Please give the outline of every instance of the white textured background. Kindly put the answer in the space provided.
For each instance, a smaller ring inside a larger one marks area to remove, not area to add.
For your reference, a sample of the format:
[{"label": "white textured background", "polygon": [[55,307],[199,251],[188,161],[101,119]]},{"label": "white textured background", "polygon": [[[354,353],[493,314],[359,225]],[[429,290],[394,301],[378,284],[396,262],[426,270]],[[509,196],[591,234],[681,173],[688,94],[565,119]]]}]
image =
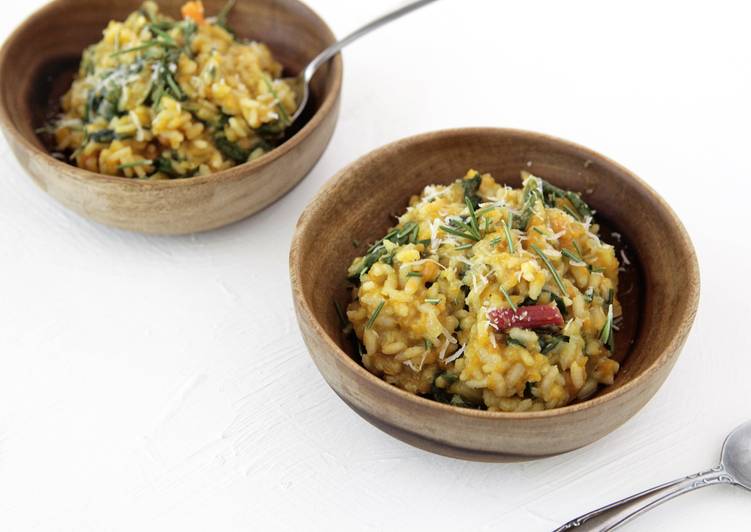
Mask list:
[{"label": "white textured background", "polygon": [[[751,198],[750,142],[751,36],[744,2],[651,2],[443,0],[353,45],[346,52],[342,114],[330,147],[306,180],[277,204],[250,219],[218,231],[186,237],[147,237],[98,226],[69,213],[35,188],[0,140],[0,530],[169,530],[414,529],[547,530],[577,514],[643,488],[714,465],[725,433],[751,416],[748,375],[751,368],[748,211]],[[452,460],[411,448],[369,426],[346,407],[326,386],[304,349],[293,315],[287,270],[288,246],[297,216],[324,181],[357,156],[396,138],[434,129],[471,125],[506,126],[538,130],[585,144],[628,166],[664,195],[684,221],[699,253],[703,283],[701,306],[695,328],[671,377],[644,410],[620,429],[589,447],[566,455],[520,464],[480,464]],[[749,530],[751,494],[729,487],[712,487],[669,503],[631,526],[632,530]],[[393,5],[390,1],[309,0],[340,36]],[[0,29],[2,39],[41,1],[4,3]]]}]

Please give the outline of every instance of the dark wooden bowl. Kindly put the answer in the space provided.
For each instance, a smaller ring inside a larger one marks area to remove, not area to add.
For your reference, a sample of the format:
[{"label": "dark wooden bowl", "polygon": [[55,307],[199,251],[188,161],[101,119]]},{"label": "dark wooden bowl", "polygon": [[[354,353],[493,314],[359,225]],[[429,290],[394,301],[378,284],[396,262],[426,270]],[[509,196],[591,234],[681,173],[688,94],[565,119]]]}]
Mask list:
[{"label": "dark wooden bowl", "polygon": [[[141,5],[142,0],[55,0],[33,14],[8,39],[0,52],[0,125],[16,157],[38,185],[66,206],[84,216],[105,224],[146,233],[179,234],[213,229],[249,216],[281,197],[305,176],[322,154],[332,135],[337,121],[342,78],[342,58],[336,57],[316,75],[311,86],[312,99],[297,131],[279,147],[259,159],[210,175],[177,180],[145,181],[93,173],[52,158],[35,132],[45,121],[49,109],[67,89],[85,47],[101,39],[101,33],[111,19],[122,20]],[[228,22],[241,36],[267,43],[276,57],[285,66],[285,75],[296,73],[335,38],[328,26],[307,6],[296,0],[247,0],[236,3]],[[182,0],[159,0],[162,11],[177,17]],[[204,0],[207,14],[215,14],[225,5],[225,0]]]},{"label": "dark wooden bowl", "polygon": [[[295,308],[306,345],[326,381],[343,400],[367,420],[396,437],[424,449],[456,457],[484,460],[505,460],[548,455],[572,450],[599,439],[629,419],[652,397],[671,371],[692,325],[698,304],[700,281],[696,254],[684,227],[668,205],[649,186],[622,166],[584,147],[536,133],[504,129],[461,129],[430,133],[402,140],[369,153],[340,172],[322,189],[300,217],[290,252],[290,272]],[[527,413],[499,413],[458,408],[409,394],[372,375],[358,363],[348,340],[342,336],[333,300],[345,306],[349,299],[344,276],[349,263],[393,223],[388,214],[404,210],[410,197],[430,183],[446,184],[464,175],[469,168],[492,173],[496,179],[518,187],[520,169],[527,169],[561,187],[583,192],[586,200],[597,210],[597,219],[610,230],[602,231],[607,241],[611,231],[619,231],[631,261],[618,290],[626,322],[617,335],[616,356],[623,363],[615,383],[588,400],[552,410]],[[356,250],[351,243],[354,239],[362,243]]]}]

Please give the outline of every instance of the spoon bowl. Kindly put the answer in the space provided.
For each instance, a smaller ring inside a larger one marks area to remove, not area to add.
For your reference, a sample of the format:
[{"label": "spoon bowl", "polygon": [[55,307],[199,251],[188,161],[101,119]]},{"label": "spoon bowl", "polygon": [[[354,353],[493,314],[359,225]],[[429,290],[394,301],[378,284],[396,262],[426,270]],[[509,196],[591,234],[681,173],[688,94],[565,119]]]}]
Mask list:
[{"label": "spoon bowl", "polygon": [[721,463],[725,470],[732,478],[736,484],[746,489],[751,490],[751,420],[738,427],[728,435],[723,446],[721,458]]}]

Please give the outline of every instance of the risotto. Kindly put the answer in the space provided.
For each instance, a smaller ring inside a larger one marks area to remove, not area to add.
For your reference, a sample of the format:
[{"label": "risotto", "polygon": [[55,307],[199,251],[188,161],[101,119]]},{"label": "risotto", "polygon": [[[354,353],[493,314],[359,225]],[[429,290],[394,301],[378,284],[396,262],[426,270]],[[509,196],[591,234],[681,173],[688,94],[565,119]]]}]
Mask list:
[{"label": "risotto", "polygon": [[611,358],[614,351],[614,330],[621,311],[617,297],[619,265],[613,246],[601,242],[591,209],[577,194],[556,187],[538,177],[523,172],[523,189],[514,189],[497,183],[490,175],[470,170],[465,177],[448,186],[429,186],[411,200],[406,212],[398,218],[398,224],[350,265],[348,275],[354,286],[345,317],[357,338],[363,365],[371,372],[406,391],[455,405],[499,411],[528,411],[555,408],[590,396],[602,385],[612,384],[620,364]]},{"label": "risotto", "polygon": [[281,79],[282,67],[263,43],[240,41],[227,26],[226,19],[231,3],[215,17],[205,19],[202,2],[187,2],[182,9],[183,20],[175,20],[161,13],[154,2],[146,2],[123,22],[111,21],[104,30],[102,40],[84,50],[79,70],[70,89],[62,98],[62,113],[43,129],[51,135],[54,148],[58,153],[67,155],[77,166],[96,172],[133,178],[166,179],[208,174],[257,158],[278,144],[296,107],[295,95],[290,85]]}]

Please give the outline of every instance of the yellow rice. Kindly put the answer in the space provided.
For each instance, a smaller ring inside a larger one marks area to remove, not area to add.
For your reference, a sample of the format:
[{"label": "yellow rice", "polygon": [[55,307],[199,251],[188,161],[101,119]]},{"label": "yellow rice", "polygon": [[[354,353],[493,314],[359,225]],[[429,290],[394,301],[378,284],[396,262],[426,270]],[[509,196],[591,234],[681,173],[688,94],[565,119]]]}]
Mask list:
[{"label": "yellow rice", "polygon": [[[366,256],[355,258],[348,272],[356,284],[346,314],[361,345],[363,365],[370,371],[402,389],[454,404],[498,411],[524,411],[554,408],[591,396],[601,384],[612,384],[619,365],[612,357],[613,318],[622,314],[617,298],[619,264],[613,247],[601,241],[589,212],[577,211],[579,196],[548,196],[541,179],[525,173],[524,189],[513,189],[496,183],[492,177],[470,170],[464,179],[447,186],[429,186],[413,199],[394,230]],[[514,328],[497,332],[490,323],[488,311],[531,304],[555,306],[557,298],[566,325],[551,331]],[[478,242],[443,230],[460,218],[471,225],[471,216],[464,196],[475,197],[477,226],[481,237]],[[533,246],[542,251],[566,289],[561,293],[555,277]]]},{"label": "yellow rice", "polygon": [[190,2],[183,7],[184,19],[178,21],[160,13],[156,4],[149,1],[122,22],[111,21],[104,30],[102,40],[85,50],[78,73],[69,91],[62,98],[62,114],[46,129],[52,134],[54,149],[69,155],[76,165],[95,172],[128,177],[160,179],[209,174],[258,157],[273,148],[283,132],[290,115],[296,108],[295,94],[287,83],[280,79],[282,67],[273,57],[267,46],[261,43],[240,41],[226,28],[224,16],[203,19],[201,2]]}]

